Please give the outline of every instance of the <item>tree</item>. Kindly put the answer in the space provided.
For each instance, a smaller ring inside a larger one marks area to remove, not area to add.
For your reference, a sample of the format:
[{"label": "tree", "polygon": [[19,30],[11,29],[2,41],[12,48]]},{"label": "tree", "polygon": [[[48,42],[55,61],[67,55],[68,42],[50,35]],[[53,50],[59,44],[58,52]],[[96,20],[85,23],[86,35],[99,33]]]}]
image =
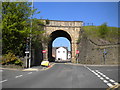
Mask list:
[{"label": "tree", "polygon": [[[48,42],[50,38],[45,34],[44,25],[43,21],[38,19],[32,18],[34,19],[31,19],[31,15],[37,14],[41,12],[36,12],[37,9],[32,9],[31,5],[33,4],[29,2],[3,2],[2,5],[2,18],[3,16],[2,21],[3,21],[2,26],[2,32],[3,46],[2,44],[3,48],[3,54],[5,54],[9,52],[11,52],[15,54],[16,55],[20,56],[24,56],[24,52],[26,47],[26,41],[29,36],[30,38],[30,33],[31,35],[31,39],[33,48],[34,47],[40,47],[38,46],[42,43],[44,43],[45,46]],[[31,24],[32,21],[32,26]]]},{"label": "tree", "polygon": [[48,42],[49,42],[50,38],[45,32],[44,28],[44,24],[42,20],[37,19],[33,19],[33,23],[32,27],[33,25],[32,30],[32,46],[38,48],[36,47],[40,47],[40,44],[45,44],[42,46],[47,46]]},{"label": "tree", "polygon": [[33,11],[31,5],[33,4],[29,2],[2,2],[2,32],[3,46],[2,44],[3,48],[2,53],[5,54],[9,52],[10,51],[11,51],[15,54],[21,56],[24,54],[26,40],[25,39],[29,36],[31,27],[30,26],[30,17],[32,13],[33,15],[36,11],[36,9],[33,9]]}]

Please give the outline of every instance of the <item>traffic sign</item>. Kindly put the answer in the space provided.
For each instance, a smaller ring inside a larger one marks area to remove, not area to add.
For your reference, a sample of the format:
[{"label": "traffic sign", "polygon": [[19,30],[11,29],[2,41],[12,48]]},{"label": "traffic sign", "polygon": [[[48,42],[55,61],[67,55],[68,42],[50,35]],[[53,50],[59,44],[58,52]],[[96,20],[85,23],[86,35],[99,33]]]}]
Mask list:
[{"label": "traffic sign", "polygon": [[29,53],[29,51],[25,51],[25,53]]},{"label": "traffic sign", "polygon": [[42,50],[42,53],[46,53],[47,50]]},{"label": "traffic sign", "polygon": [[76,54],[79,54],[79,50],[76,50]]}]

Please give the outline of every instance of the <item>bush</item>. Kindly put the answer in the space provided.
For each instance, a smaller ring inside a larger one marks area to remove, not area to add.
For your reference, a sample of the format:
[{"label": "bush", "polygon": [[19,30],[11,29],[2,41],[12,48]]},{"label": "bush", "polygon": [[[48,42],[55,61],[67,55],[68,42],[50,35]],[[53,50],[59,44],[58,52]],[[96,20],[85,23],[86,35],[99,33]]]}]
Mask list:
[{"label": "bush", "polygon": [[108,32],[108,28],[106,23],[102,24],[99,28],[99,33],[101,38],[105,38],[105,36],[106,36]]},{"label": "bush", "polygon": [[2,58],[2,65],[7,65],[5,64],[9,65],[7,64],[13,64],[22,66],[23,62],[17,57],[12,53],[10,51],[9,53],[4,55]]}]

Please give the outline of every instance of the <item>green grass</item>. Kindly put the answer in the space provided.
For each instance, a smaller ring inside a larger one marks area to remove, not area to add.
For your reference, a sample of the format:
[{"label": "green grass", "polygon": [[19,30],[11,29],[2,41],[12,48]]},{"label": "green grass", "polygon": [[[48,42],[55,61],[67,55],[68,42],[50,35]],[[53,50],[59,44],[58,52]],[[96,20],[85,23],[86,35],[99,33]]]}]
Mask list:
[{"label": "green grass", "polygon": [[[104,34],[104,38],[103,35],[101,35],[101,30],[100,32],[101,27],[100,29],[101,26],[84,26],[83,29],[84,30],[86,35],[92,40],[94,41],[98,41],[101,40],[101,39],[106,41],[112,44],[114,43],[118,43],[118,39],[120,35],[120,32],[118,32],[118,28],[116,27],[109,27],[105,28],[108,30],[104,33],[103,34]],[[102,31],[104,32],[106,30]]]}]

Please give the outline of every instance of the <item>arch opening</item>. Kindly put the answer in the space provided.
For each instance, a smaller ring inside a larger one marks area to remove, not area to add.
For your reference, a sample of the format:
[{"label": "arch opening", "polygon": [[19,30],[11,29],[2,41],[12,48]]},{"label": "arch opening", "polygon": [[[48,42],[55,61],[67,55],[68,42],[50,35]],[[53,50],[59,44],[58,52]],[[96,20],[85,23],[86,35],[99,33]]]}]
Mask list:
[{"label": "arch opening", "polygon": [[[71,37],[66,31],[62,30],[57,30],[53,32],[52,32],[50,36],[51,38],[51,40],[48,45],[48,59],[50,62],[54,62],[55,61],[55,57],[53,57],[52,52],[52,45],[54,40],[60,37],[63,37],[67,39],[70,43],[70,50],[72,51],[72,47],[71,49],[72,45],[71,44],[72,40]],[[62,42],[61,41],[61,43],[62,43]]]},{"label": "arch opening", "polygon": [[71,44],[69,40],[67,38],[63,37],[58,37],[53,41],[52,46],[53,47],[67,47],[68,51],[71,51]]}]

